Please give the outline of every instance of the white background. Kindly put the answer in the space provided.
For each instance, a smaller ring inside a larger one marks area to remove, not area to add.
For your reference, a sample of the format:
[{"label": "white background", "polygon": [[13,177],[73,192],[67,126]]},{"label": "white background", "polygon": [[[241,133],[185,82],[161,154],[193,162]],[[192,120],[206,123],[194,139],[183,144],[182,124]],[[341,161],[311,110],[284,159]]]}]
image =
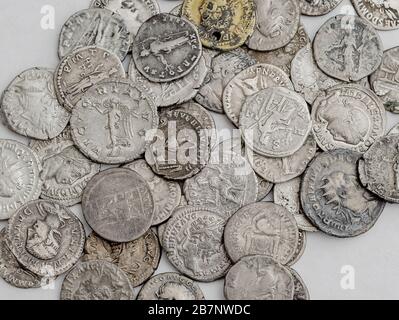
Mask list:
[{"label": "white background", "polygon": [[[293,267],[299,272],[306,283],[313,299],[399,299],[399,205],[388,205],[376,225],[370,232],[354,239],[337,239],[320,233],[308,235],[307,247],[302,259]],[[89,6],[90,0],[1,0],[0,7],[0,91],[3,91],[14,77],[24,70],[35,66],[55,68],[59,61],[57,54],[58,36],[63,23],[74,13]],[[63,276],[57,280],[54,289],[18,289],[10,286],[0,278],[0,299],[58,299]],[[349,0],[344,0],[340,6],[327,16],[313,18],[302,17],[309,36],[313,39],[315,33],[327,18],[342,13],[353,12]],[[55,30],[42,30],[40,22],[42,18],[41,10],[46,4],[55,7]],[[223,299],[223,280],[208,284],[200,284],[207,299]],[[352,266],[355,272],[355,290],[345,290],[341,288],[342,268],[347,265]],[[399,30],[380,33],[385,49],[399,45]],[[0,125],[0,138],[8,138],[26,142],[28,141]],[[159,0],[162,11],[168,11],[182,1]],[[214,114],[219,129],[228,127],[232,128],[224,116]],[[174,270],[164,256],[156,273]],[[399,121],[399,117],[388,114],[388,129]],[[79,206],[72,208],[84,222]]]}]

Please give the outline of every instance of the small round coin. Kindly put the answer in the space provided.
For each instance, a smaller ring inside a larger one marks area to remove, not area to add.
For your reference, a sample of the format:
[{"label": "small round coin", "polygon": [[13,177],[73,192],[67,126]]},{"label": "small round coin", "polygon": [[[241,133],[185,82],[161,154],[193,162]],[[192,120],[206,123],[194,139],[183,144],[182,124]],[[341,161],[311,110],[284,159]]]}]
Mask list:
[{"label": "small round coin", "polygon": [[397,0],[352,0],[352,3],[360,17],[361,17],[371,23],[376,29],[381,30],[390,30],[399,29],[399,4]]},{"label": "small round coin", "polygon": [[321,16],[326,14],[330,12],[336,8],[342,1],[343,0],[299,0],[299,5],[301,9],[301,13],[308,16]]}]

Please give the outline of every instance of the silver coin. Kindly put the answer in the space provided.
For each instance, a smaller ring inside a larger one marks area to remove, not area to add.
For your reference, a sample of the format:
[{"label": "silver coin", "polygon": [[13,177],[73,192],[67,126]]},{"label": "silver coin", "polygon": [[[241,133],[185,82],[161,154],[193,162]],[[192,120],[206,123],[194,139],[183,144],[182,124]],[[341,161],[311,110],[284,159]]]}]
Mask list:
[{"label": "silver coin", "polygon": [[261,90],[272,87],[285,87],[292,90],[294,89],[293,85],[288,75],[283,71],[277,67],[267,64],[256,64],[238,73],[226,86],[223,93],[223,104],[224,110],[229,119],[238,127],[241,110],[247,98]]},{"label": "silver coin", "polygon": [[156,130],[159,121],[156,107],[151,99],[146,93],[146,88],[128,80],[120,79],[105,80],[86,91],[79,102],[73,110],[71,120],[72,137],[79,150],[89,158],[97,162],[111,164],[125,163],[139,158],[145,151],[150,139],[147,134],[149,130]]},{"label": "silver coin", "polygon": [[292,300],[294,296],[294,280],[290,270],[267,256],[258,255],[256,256],[248,256],[243,258],[230,269],[225,280],[224,290],[226,299],[231,300]]},{"label": "silver coin", "polygon": [[293,300],[310,300],[310,295],[308,290],[303,280],[300,276],[295,270],[291,268],[290,271],[293,277],[294,281],[294,295]]},{"label": "silver coin", "polygon": [[231,263],[226,253],[223,243],[223,232],[226,221],[219,213],[203,207],[187,207],[175,212],[172,217],[168,222],[163,237],[163,245],[169,260],[175,268],[185,275],[195,280],[207,282],[213,281],[222,277],[227,273]]},{"label": "silver coin", "polygon": [[194,282],[190,279],[177,273],[167,272],[169,273],[162,273],[157,275],[152,278],[143,286],[138,295],[137,300],[205,300],[204,296],[199,286]]},{"label": "silver coin", "polygon": [[133,290],[126,274],[118,267],[114,264],[101,260],[93,261],[81,262],[72,269],[65,278],[62,284],[60,298],[62,300],[133,300],[134,298]]},{"label": "silver coin", "polygon": [[86,47],[78,50],[63,58],[55,73],[55,88],[58,100],[67,110],[71,111],[87,90],[97,83],[105,79],[114,78],[121,78],[125,77],[125,72],[122,64],[118,57],[107,50],[96,47]]},{"label": "silver coin", "polygon": [[193,24],[187,20],[170,14],[163,13],[154,16],[143,23],[138,32],[134,40],[132,53],[135,64],[137,68],[145,78],[151,81],[158,82],[167,82],[181,78],[188,74],[195,66],[199,61],[202,51],[202,47],[197,30]]},{"label": "silver coin", "polygon": [[182,10],[182,4],[180,4],[178,5],[172,9],[169,13],[176,16],[181,16]]},{"label": "silver coin", "polygon": [[70,117],[69,112],[62,107],[59,103],[56,96],[54,86],[54,74],[52,70],[41,68],[33,68],[23,72],[14,79],[3,93],[1,104],[1,108],[8,126],[14,131],[22,135],[38,139],[44,140],[53,138],[62,132],[68,124]]},{"label": "silver coin", "polygon": [[386,115],[384,107],[379,99],[372,91],[360,86],[351,84],[342,84],[329,89],[318,96],[312,107],[313,133],[318,145],[325,151],[333,150],[340,148],[347,149],[363,153],[368,150],[375,140],[385,134],[386,119]]},{"label": "silver coin", "polygon": [[0,139],[0,220],[4,220],[10,218],[14,213],[18,209],[29,201],[38,199],[41,192],[42,182],[40,178],[41,166],[37,155],[31,149],[19,142],[11,140],[6,140]]},{"label": "silver coin", "polygon": [[389,131],[388,135],[392,135],[399,134],[399,123],[397,124]]},{"label": "silver coin", "polygon": [[243,138],[249,148],[261,155],[271,157],[286,157],[292,155],[302,147],[306,140],[311,130],[312,125],[308,108],[306,101],[298,94],[290,90],[283,87],[276,87],[262,90],[246,99],[240,115],[239,125],[243,135]]},{"label": "silver coin", "polygon": [[100,171],[100,165],[96,164],[89,160],[75,147],[71,137],[71,133],[69,128],[55,138],[45,141],[31,140],[30,147],[38,156],[41,161],[42,169],[40,176],[43,183],[41,197],[42,199],[53,200],[61,203],[66,206],[72,206],[81,202],[82,193],[88,182],[94,175]]},{"label": "silver coin", "polygon": [[153,197],[155,209],[154,210],[154,217],[151,225],[158,225],[169,219],[173,212],[180,204],[181,192],[180,185],[176,182],[166,180],[154,174],[149,165],[142,158],[131,163],[124,166],[124,167],[134,171],[142,177],[148,184],[151,190]]},{"label": "silver coin", "polygon": [[358,81],[368,76],[378,69],[382,61],[383,53],[383,45],[378,33],[375,30],[368,22],[356,16],[351,16],[339,15],[330,19],[320,28],[315,37],[314,42],[314,56],[319,68],[332,77],[345,81]]},{"label": "silver coin", "polygon": [[263,51],[271,51],[285,46],[293,39],[298,29],[300,18],[300,8],[298,2],[294,0],[278,1],[280,0],[255,0],[256,10],[256,25],[253,34],[248,38],[247,43],[248,47],[254,50]]},{"label": "silver coin", "polygon": [[339,149],[333,151],[322,153],[313,160],[304,174],[301,189],[301,204],[304,212],[314,225],[327,234],[344,238],[357,236],[366,232],[371,229],[378,219],[385,205],[386,204],[375,197],[363,187],[358,179],[357,168],[357,162],[360,158],[362,154],[349,150]]},{"label": "silver coin", "polygon": [[214,112],[223,113],[223,91],[232,78],[243,70],[255,64],[255,60],[248,55],[243,49],[235,49],[235,50],[215,55],[213,51],[204,51],[204,57],[209,60],[211,60],[211,66],[210,71],[207,76],[195,99],[200,104],[206,108]]},{"label": "silver coin", "polygon": [[336,8],[342,1],[343,0],[299,0],[299,4],[301,11],[302,14],[309,16],[321,16],[326,14],[330,12]]},{"label": "silver coin", "polygon": [[116,168],[103,171],[96,175],[88,184],[84,192],[82,200],[82,208],[84,216],[87,222],[94,231],[104,239],[115,242],[128,242],[138,239],[148,231],[152,224],[154,212],[154,202],[150,187],[144,179],[138,174],[131,170],[123,168]]},{"label": "silver coin", "polygon": [[59,41],[59,57],[62,58],[70,54],[74,51],[83,47],[94,46],[100,47],[113,53],[122,61],[129,51],[132,41],[132,36],[128,30],[124,20],[120,15],[109,10],[101,9],[95,9],[91,8],[82,10],[72,15],[64,24],[61,31]]},{"label": "silver coin", "polygon": [[287,264],[289,266],[291,266],[297,263],[300,259],[304,253],[306,246],[307,240],[307,236],[305,231],[299,229],[299,231],[298,235],[299,235],[298,239],[298,243],[297,247],[293,256]]},{"label": "silver coin", "polygon": [[397,0],[352,0],[352,3],[360,17],[361,17],[371,23],[376,29],[381,30],[390,30],[399,29],[399,4]]},{"label": "silver coin", "polygon": [[37,200],[30,202],[19,208],[15,214],[10,218],[7,233],[9,247],[22,266],[38,275],[48,277],[53,277],[64,273],[70,269],[79,259],[82,253],[85,240],[85,232],[82,224],[78,218],[67,208],[56,202],[44,200]]},{"label": "silver coin", "polygon": [[267,181],[258,175],[256,173],[257,183],[257,190],[258,190],[256,202],[259,202],[266,198],[269,194],[273,188],[273,184],[271,182]]}]

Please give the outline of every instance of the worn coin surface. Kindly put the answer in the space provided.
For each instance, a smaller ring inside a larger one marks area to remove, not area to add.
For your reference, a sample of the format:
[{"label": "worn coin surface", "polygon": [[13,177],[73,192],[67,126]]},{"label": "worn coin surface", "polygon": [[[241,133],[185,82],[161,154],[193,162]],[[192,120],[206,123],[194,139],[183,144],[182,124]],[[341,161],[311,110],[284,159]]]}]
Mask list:
[{"label": "worn coin surface", "polygon": [[65,278],[62,285],[60,299],[63,300],[133,300],[134,298],[133,290],[127,275],[116,265],[103,260],[98,260],[96,261],[92,261],[82,262],[76,265],[68,274]]},{"label": "worn coin surface", "polygon": [[306,248],[307,238],[306,232],[300,229],[299,230],[298,236],[299,235],[298,239],[298,243],[297,247],[293,256],[287,264],[289,266],[291,266],[295,264],[299,261],[303,254]]},{"label": "worn coin surface", "polygon": [[378,69],[382,61],[383,53],[383,45],[379,35],[370,23],[356,16],[339,15],[330,19],[320,28],[315,37],[314,42],[314,57],[319,67],[327,74],[335,78],[345,81],[358,81],[368,76]]},{"label": "worn coin surface", "polygon": [[290,270],[267,256],[259,255],[249,256],[243,258],[230,269],[225,279],[224,291],[226,299],[231,300],[292,300],[294,296],[294,289],[295,285],[293,277]]},{"label": "worn coin surface", "polygon": [[270,182],[264,179],[258,175],[256,173],[257,182],[257,186],[258,192],[256,202],[262,201],[263,199],[267,197],[273,188],[273,184]]},{"label": "worn coin surface", "polygon": [[383,105],[379,99],[372,91],[360,86],[352,84],[342,84],[329,89],[320,94],[315,101],[312,108],[313,132],[315,138],[319,146],[325,151],[341,148],[355,151],[363,153],[380,137],[385,134],[386,118],[386,113]]},{"label": "worn coin surface", "polygon": [[82,200],[82,208],[85,219],[96,233],[107,240],[115,242],[126,242],[135,240],[145,234],[151,226],[154,213],[154,202],[150,187],[146,181],[138,174],[130,169],[122,168],[113,168],[98,173],[88,184],[84,192]]},{"label": "worn coin surface", "polygon": [[[309,166],[303,177],[301,188],[301,204],[304,212],[314,225],[327,234],[344,238],[357,236],[366,232],[376,223],[385,205],[385,203],[376,197],[362,186],[358,178],[357,167],[357,161],[361,158],[361,154],[350,150],[340,149],[322,153],[315,158]],[[387,176],[383,178],[387,181]]]},{"label": "worn coin surface", "polygon": [[302,14],[309,16],[319,16],[324,15],[330,12],[336,8],[342,1],[343,0],[299,0],[299,4],[301,11]]},{"label": "worn coin surface", "polygon": [[56,96],[54,86],[54,74],[52,70],[41,68],[33,68],[23,72],[14,79],[3,93],[1,104],[1,108],[8,126],[14,131],[22,135],[43,140],[50,139],[61,133],[69,122],[70,116],[69,112],[62,107],[59,103]]},{"label": "worn coin surface", "polygon": [[125,72],[122,64],[118,57],[110,52],[104,49],[92,46],[79,49],[68,55],[62,59],[55,73],[55,88],[57,97],[60,102],[67,110],[71,111],[87,90],[100,81],[111,78],[121,78],[125,77]]},{"label": "worn coin surface", "polygon": [[184,276],[177,273],[168,272],[159,274],[153,277],[143,286],[138,295],[137,300],[205,300],[204,296],[199,286],[194,282],[190,279]]},{"label": "worn coin surface", "polygon": [[172,9],[169,13],[173,15],[180,16],[181,16],[182,10],[182,4],[180,4],[178,5]]},{"label": "worn coin surface", "polygon": [[397,124],[389,131],[388,135],[392,135],[399,134],[399,123]]},{"label": "worn coin surface", "polygon": [[293,300],[310,300],[310,295],[308,290],[303,280],[300,276],[295,270],[291,268],[290,271],[293,277],[294,283],[294,295]]},{"label": "worn coin surface", "polygon": [[351,0],[359,16],[371,23],[376,29],[381,30],[393,30],[399,28],[399,4],[397,0]]}]

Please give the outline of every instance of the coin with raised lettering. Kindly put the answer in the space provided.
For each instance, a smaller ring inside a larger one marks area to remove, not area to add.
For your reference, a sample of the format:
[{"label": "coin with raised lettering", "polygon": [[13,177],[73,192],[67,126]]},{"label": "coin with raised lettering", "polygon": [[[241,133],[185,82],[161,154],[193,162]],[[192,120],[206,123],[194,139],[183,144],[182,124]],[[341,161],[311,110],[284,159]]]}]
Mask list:
[{"label": "coin with raised lettering", "polygon": [[399,28],[399,4],[397,0],[352,0],[352,3],[360,17],[361,17],[371,23],[376,29],[381,30],[393,30]]},{"label": "coin with raised lettering", "polygon": [[309,16],[321,16],[326,14],[330,12],[336,8],[342,1],[343,0],[299,0],[299,4],[301,11],[302,14]]}]

